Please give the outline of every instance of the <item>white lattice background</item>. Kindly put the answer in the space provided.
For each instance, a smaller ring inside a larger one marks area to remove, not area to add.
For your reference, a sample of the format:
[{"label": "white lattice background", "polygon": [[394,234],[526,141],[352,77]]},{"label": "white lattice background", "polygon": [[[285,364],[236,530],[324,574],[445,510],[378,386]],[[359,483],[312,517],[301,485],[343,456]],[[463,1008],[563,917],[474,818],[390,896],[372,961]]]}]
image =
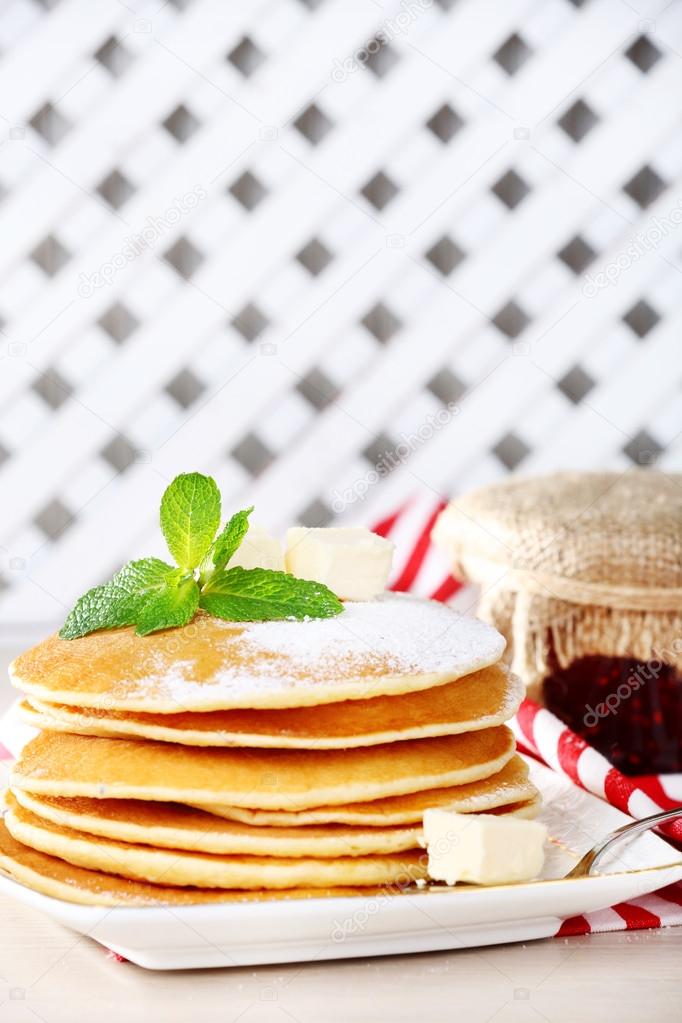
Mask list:
[{"label": "white lattice background", "polygon": [[530,0],[153,0],[4,0],[0,5],[0,619],[5,625],[57,623],[74,597],[134,555],[159,552],[155,518],[160,492],[176,472],[196,468],[216,476],[230,508],[255,501],[260,522],[278,530],[293,522],[375,521],[410,495],[460,491],[506,472],[657,463],[664,470],[682,464],[681,435],[682,12],[677,2]]}]

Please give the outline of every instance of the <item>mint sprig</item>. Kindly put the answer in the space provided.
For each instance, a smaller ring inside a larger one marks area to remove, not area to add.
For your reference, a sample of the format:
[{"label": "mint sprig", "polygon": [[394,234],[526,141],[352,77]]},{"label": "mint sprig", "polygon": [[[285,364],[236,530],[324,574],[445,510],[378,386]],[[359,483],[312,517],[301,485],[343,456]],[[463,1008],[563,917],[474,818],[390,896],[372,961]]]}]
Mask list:
[{"label": "mint sprig", "polygon": [[135,621],[137,634],[142,636],[158,630],[185,625],[193,618],[199,604],[200,593],[198,584],[192,575],[187,573],[182,569],[174,569],[167,575],[163,585],[156,590],[147,590],[141,596]]},{"label": "mint sprig", "polygon": [[194,569],[199,565],[211,546],[220,522],[221,510],[221,498],[217,485],[212,478],[196,473],[178,475],[163,494],[160,510],[160,524],[169,550],[178,565],[187,569]]},{"label": "mint sprig", "polygon": [[200,577],[204,582],[217,570],[223,569],[239,548],[245,537],[249,527],[249,517],[253,510],[253,505],[247,509],[239,511],[229,519],[223,530],[210,546],[203,563]]},{"label": "mint sprig", "polygon": [[248,569],[234,567],[215,574],[201,591],[200,606],[215,616],[234,621],[275,620],[289,618],[298,619],[331,617],[339,613],[340,601],[327,587],[320,583],[295,577],[287,573],[260,568]]},{"label": "mint sprig", "polygon": [[109,582],[91,589],[76,602],[59,634],[62,639],[75,639],[98,630],[134,625],[140,637],[162,629],[186,625],[200,607],[215,617],[233,621],[256,621],[331,617],[344,610],[341,601],[323,584],[297,578],[287,573],[261,569],[227,568],[246,535],[252,508],[239,511],[231,517],[217,537],[221,514],[220,494],[214,479],[196,472],[177,476],[163,494],[160,512],[161,528],[169,550],[176,563],[172,565],[157,558],[146,558],[129,562]]},{"label": "mint sprig", "polygon": [[[93,588],[80,598],[70,613],[60,633],[63,639],[73,639],[101,628],[110,628],[137,624],[145,609],[156,609],[161,613],[165,597],[168,592],[168,602],[174,605],[173,592],[177,587],[173,578],[178,569],[156,558],[146,558],[126,564],[107,584]],[[147,622],[150,614],[148,610],[144,616]],[[192,617],[195,611],[191,611],[185,621]]]}]

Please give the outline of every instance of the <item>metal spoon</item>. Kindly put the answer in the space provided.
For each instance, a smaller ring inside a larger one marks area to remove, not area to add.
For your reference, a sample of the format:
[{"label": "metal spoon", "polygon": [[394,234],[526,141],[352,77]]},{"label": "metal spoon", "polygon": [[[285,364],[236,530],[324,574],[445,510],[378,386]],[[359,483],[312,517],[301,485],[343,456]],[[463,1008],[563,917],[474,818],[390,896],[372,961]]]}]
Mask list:
[{"label": "metal spoon", "polygon": [[580,878],[590,876],[603,854],[618,844],[656,827],[662,823],[682,816],[682,806],[674,809],[658,813],[622,826],[612,832],[586,853],[577,864],[565,877],[569,878]]}]

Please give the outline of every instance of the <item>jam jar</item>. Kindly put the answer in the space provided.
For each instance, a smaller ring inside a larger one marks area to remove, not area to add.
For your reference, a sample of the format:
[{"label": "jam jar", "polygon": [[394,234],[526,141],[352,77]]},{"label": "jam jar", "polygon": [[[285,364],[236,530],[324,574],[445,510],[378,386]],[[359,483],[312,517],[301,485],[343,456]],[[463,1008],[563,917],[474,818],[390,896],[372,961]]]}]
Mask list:
[{"label": "jam jar", "polygon": [[509,663],[525,682],[530,696],[543,704],[626,774],[682,771],[682,476],[638,469],[622,473],[560,473],[538,478],[512,478],[452,500],[434,527],[434,541],[449,554],[455,576],[480,587],[479,615],[490,621],[507,637]]}]

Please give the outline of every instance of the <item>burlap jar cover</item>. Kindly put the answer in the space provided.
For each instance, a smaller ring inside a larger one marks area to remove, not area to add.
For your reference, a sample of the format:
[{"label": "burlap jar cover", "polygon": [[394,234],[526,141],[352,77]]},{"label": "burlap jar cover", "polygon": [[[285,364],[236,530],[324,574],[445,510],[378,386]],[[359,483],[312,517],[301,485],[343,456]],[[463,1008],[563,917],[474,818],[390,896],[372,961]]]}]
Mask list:
[{"label": "burlap jar cover", "polygon": [[454,576],[480,585],[479,615],[491,622],[506,636],[513,670],[525,681],[533,698],[541,698],[541,684],[554,661],[563,669],[584,656],[625,657],[644,662],[658,661],[670,665],[682,675],[682,476],[633,469],[625,474],[585,474],[563,473],[535,479],[513,479],[484,488],[453,501],[439,517],[432,538],[450,556]]}]

